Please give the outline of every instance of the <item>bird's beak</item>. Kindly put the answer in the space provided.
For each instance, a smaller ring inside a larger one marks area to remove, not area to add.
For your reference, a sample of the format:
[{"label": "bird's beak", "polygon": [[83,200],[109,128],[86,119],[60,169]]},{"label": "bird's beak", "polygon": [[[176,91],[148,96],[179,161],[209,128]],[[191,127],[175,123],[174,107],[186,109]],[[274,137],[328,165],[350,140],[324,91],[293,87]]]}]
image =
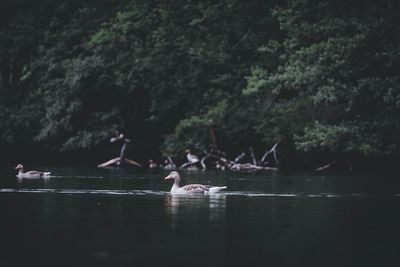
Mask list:
[{"label": "bird's beak", "polygon": [[170,175],[169,175],[165,177],[164,180],[172,179]]}]

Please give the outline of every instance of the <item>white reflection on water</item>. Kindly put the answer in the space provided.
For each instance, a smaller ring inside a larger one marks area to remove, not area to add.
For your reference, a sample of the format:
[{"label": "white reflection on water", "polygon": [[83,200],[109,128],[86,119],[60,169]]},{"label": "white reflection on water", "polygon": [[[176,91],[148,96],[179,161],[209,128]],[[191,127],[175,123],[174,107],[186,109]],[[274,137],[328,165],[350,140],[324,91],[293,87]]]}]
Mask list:
[{"label": "white reflection on water", "polygon": [[165,209],[166,215],[170,218],[172,227],[176,227],[178,219],[188,216],[194,218],[198,217],[202,219],[207,218],[208,221],[215,221],[220,220],[225,218],[226,202],[226,194],[204,195],[177,195],[165,194]]}]

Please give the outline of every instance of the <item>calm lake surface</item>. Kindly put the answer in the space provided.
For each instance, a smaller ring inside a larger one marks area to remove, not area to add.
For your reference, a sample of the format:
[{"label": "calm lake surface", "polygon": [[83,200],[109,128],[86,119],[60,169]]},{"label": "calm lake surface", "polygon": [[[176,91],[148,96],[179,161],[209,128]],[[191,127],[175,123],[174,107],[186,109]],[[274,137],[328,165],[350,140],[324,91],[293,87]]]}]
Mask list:
[{"label": "calm lake surface", "polygon": [[209,266],[399,266],[400,258],[400,178],[388,176],[359,176],[307,173],[288,173],[277,171],[267,171],[258,173],[204,172],[180,172],[184,183],[200,183],[229,186],[227,191],[215,196],[197,196],[173,197],[168,192],[172,184],[162,179],[169,173],[162,171],[141,171],[133,169],[104,169],[77,167],[32,166],[27,168],[53,172],[50,179],[31,179],[17,180],[13,166],[2,166],[0,170],[0,266]]}]

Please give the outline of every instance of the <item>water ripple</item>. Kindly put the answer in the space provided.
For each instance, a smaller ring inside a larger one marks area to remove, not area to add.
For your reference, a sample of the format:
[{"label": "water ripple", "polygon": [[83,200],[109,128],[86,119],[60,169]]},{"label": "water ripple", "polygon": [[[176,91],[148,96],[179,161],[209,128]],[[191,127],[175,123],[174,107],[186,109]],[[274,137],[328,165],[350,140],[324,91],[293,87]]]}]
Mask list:
[{"label": "water ripple", "polygon": [[[375,194],[367,193],[314,193],[310,194],[302,193],[270,193],[246,191],[227,191],[222,193],[216,194],[222,196],[232,196],[253,197],[276,198],[363,198],[386,197],[400,197],[400,193]],[[25,189],[0,189],[0,193],[39,193],[46,194],[44,193],[61,194],[88,194],[111,195],[156,195],[161,196],[170,193],[165,191],[151,190],[101,190],[79,189],[31,189],[27,188]]]},{"label": "water ripple", "polygon": [[94,194],[117,195],[163,195],[167,192],[162,191],[148,190],[96,190],[74,189],[0,189],[0,193],[44,193],[67,194]]}]

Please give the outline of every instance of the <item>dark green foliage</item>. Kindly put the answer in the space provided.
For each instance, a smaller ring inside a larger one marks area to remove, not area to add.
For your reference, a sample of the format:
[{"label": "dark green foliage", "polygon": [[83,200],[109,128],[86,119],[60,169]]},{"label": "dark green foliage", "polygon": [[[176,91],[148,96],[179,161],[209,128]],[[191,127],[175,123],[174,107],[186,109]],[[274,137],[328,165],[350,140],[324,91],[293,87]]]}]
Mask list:
[{"label": "dark green foliage", "polygon": [[254,68],[243,93],[263,99],[261,105],[268,103],[268,110],[263,110],[264,115],[256,127],[258,131],[272,130],[265,137],[267,141],[273,133],[277,138],[287,135],[294,137],[297,149],[306,152],[354,152],[366,155],[377,154],[391,154],[399,152],[400,135],[398,134],[399,120],[399,105],[395,103],[400,93],[399,82],[399,24],[396,5],[389,1],[377,4],[371,1],[357,2],[337,1],[290,1],[287,6],[275,8],[273,13],[279,22],[286,38],[270,41],[263,47],[262,52],[277,58],[275,67],[265,63]]},{"label": "dark green foliage", "polygon": [[[281,1],[234,0],[214,1],[80,1],[20,0],[16,1],[4,1],[0,21],[0,144],[35,144],[58,152],[85,151],[97,150],[107,144],[109,137],[119,130],[131,138],[135,154],[144,159],[162,153],[182,157],[185,147],[206,148],[213,143],[233,156],[248,146],[253,145],[258,156],[269,146],[280,140],[282,159],[298,153],[333,155],[395,155],[399,154],[400,76],[400,28],[397,1],[323,1],[303,0]],[[211,132],[217,136],[214,141]]]}]

